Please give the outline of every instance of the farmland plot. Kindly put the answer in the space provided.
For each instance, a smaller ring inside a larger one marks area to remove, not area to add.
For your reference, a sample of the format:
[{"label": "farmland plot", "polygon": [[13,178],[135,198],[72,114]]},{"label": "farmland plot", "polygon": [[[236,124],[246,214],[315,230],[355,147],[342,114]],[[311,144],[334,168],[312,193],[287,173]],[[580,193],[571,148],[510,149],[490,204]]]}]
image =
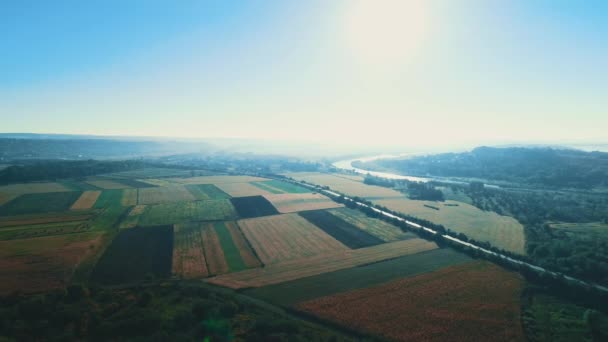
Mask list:
[{"label": "farmland plot", "polygon": [[191,184],[185,186],[188,191],[198,200],[205,200],[226,199],[230,198],[230,196],[215,186],[211,184]]},{"label": "farmland plot", "polygon": [[134,179],[126,178],[122,179],[118,179],[117,181],[121,183],[130,187],[137,188],[144,188],[154,187],[158,186],[145,182]]},{"label": "farmland plot", "polygon": [[346,176],[318,173],[291,173],[286,175],[297,180],[304,181],[315,184],[324,186],[328,186],[332,189],[350,196],[356,196],[364,198],[368,197],[379,198],[404,198],[403,194],[395,190],[383,187],[365,184],[361,181],[355,180]]},{"label": "farmland plot", "polygon": [[123,190],[119,189],[114,190],[104,190],[98,198],[93,207],[96,208],[105,208],[113,206],[122,206]]},{"label": "farmland plot", "polygon": [[139,189],[138,194],[138,204],[154,204],[175,202],[188,201],[194,201],[195,197],[183,186],[177,185],[175,186],[145,188]]},{"label": "farmland plot", "polygon": [[283,181],[273,179],[268,181],[260,182],[254,182],[251,184],[265,188],[271,192],[276,193],[310,193],[311,190],[295,184]]},{"label": "farmland plot", "polygon": [[100,195],[101,195],[101,191],[91,190],[93,191],[84,191],[80,196],[77,201],[73,203],[70,209],[73,210],[79,210],[88,209],[92,208],[95,203]]},{"label": "farmland plot", "polygon": [[64,186],[68,188],[72,191],[92,191],[103,190],[99,188],[85,182],[73,180],[63,180],[59,183]]},{"label": "farmland plot", "polygon": [[96,232],[83,233],[6,241],[0,241],[0,294],[6,294],[17,291],[28,293],[48,290],[67,286],[76,268],[83,262],[98,252],[101,246],[101,234]]},{"label": "farmland plot", "polygon": [[174,226],[174,241],[173,260],[172,273],[180,276],[185,279],[190,279],[208,277],[209,273],[203,249],[200,226],[198,223],[188,223],[184,224],[178,224]]},{"label": "farmland plot", "polygon": [[205,176],[185,178],[169,178],[168,180],[183,184],[213,184],[240,183],[257,182],[269,180],[265,178],[249,176],[239,175],[231,176],[233,175],[222,175],[220,176]]},{"label": "farmland plot", "polygon": [[247,268],[256,267],[260,266],[260,263],[247,243],[236,222],[231,221],[229,222],[218,222],[214,223],[214,227],[219,239],[227,262],[231,272],[241,271]]},{"label": "farmland plot", "polygon": [[435,243],[419,239],[411,239],[409,240],[397,241],[355,250],[343,249],[307,257],[289,260],[274,264],[266,265],[262,268],[257,268],[215,277],[206,280],[211,283],[235,289],[266,286],[321,274],[364,265],[438,248]]},{"label": "farmland plot", "polygon": [[216,232],[213,228],[213,224],[206,223],[208,224],[203,224],[202,231],[202,238],[205,255],[210,274],[223,274],[229,272],[229,267],[227,262],[218,236]]},{"label": "farmland plot", "polygon": [[130,186],[118,182],[113,180],[101,179],[96,179],[92,180],[87,180],[86,182],[92,185],[101,189],[107,190],[120,189],[130,188]]},{"label": "farmland plot", "polygon": [[30,214],[14,216],[8,216],[0,217],[0,230],[4,227],[29,225],[51,223],[89,220],[95,213],[95,211],[89,210],[87,211],[69,212],[71,211],[63,212],[56,212],[36,214]]},{"label": "farmland plot", "polygon": [[231,198],[230,200],[236,209],[238,213],[240,218],[249,218],[272,215],[278,214],[276,208],[265,198],[261,196],[251,196],[249,197],[245,197]]},{"label": "farmland plot", "polygon": [[53,192],[51,193],[34,193],[21,195],[0,207],[0,216],[5,216],[25,214],[29,214],[64,211],[69,209],[74,202],[80,197],[81,192]]},{"label": "farmland plot", "polygon": [[147,206],[139,221],[139,225],[159,225],[199,221],[209,221],[228,220],[235,219],[237,215],[234,208],[229,200],[209,200],[205,201],[181,202],[151,205]]},{"label": "farmland plot", "polygon": [[293,259],[334,252],[348,249],[345,246],[321,230],[304,219],[295,214],[287,214],[261,218],[248,219],[237,221],[247,239],[251,244],[262,262],[267,265]]},{"label": "farmland plot", "polygon": [[215,185],[226,193],[233,197],[239,197],[252,196],[272,194],[274,192],[252,185],[252,183],[221,183]]},{"label": "farmland plot", "polygon": [[124,189],[122,194],[121,203],[122,206],[133,206],[137,204],[138,194],[139,189]]},{"label": "farmland plot", "polygon": [[367,265],[345,269],[263,287],[247,290],[247,294],[278,305],[292,305],[299,302],[334,294],[377,285],[401,278],[434,271],[452,265],[460,264],[471,261],[470,257],[448,248],[435,249]]},{"label": "farmland plot", "polygon": [[354,328],[377,334],[392,340],[409,341],[419,340],[428,341],[525,341],[520,320],[520,298],[523,282],[519,275],[486,262],[471,262],[466,264],[448,267],[434,272],[395,281],[382,285],[321,298],[299,304],[297,308],[328,320]]},{"label": "farmland plot", "polygon": [[19,196],[16,194],[0,193],[0,206],[12,200],[17,197]]},{"label": "farmland plot", "polygon": [[102,284],[114,285],[137,282],[144,280],[151,275],[155,277],[168,277],[171,273],[173,249],[173,226],[157,226],[155,227],[139,227],[131,229],[122,230],[100,258],[91,275],[92,281]]},{"label": "farmland plot", "polygon": [[138,225],[140,216],[142,215],[144,211],[146,206],[144,205],[136,205],[131,208],[128,215],[124,218],[120,224],[119,228],[122,229],[134,228]]},{"label": "farmland plot", "polygon": [[67,192],[73,190],[59,183],[51,182],[42,182],[40,183],[29,183],[15,184],[0,186],[0,193],[9,194],[19,195],[24,194],[43,193],[56,192]]},{"label": "farmland plot", "polygon": [[198,173],[207,171],[197,171],[185,170],[162,168],[144,168],[142,169],[125,171],[107,174],[105,176],[117,178],[133,179],[144,178],[174,177],[184,176],[188,176],[192,174],[192,172]]},{"label": "farmland plot", "polygon": [[350,248],[356,249],[357,248],[367,247],[378,244],[383,243],[383,240],[362,230],[338,217],[333,215],[327,211],[321,210],[311,211],[300,212],[299,215],[320,228],[327,233]]},{"label": "farmland plot", "polygon": [[387,242],[400,240],[417,237],[412,233],[406,233],[396,226],[381,220],[369,217],[362,212],[348,208],[336,209],[328,210],[328,212],[344,221],[357,227],[358,228]]},{"label": "farmland plot", "polygon": [[263,196],[267,199],[275,206],[280,213],[289,213],[301,211],[325,209],[342,207],[343,205],[336,202],[323,195],[316,193],[295,193],[291,194],[273,194]]},{"label": "farmland plot", "polygon": [[[393,210],[441,224],[454,231],[465,234],[469,237],[479,241],[487,241],[500,248],[521,254],[525,254],[525,238],[523,226],[518,221],[511,217],[499,215],[493,212],[483,211],[466,203],[453,201],[446,201],[441,206],[435,202],[411,200],[406,198],[401,199],[392,199],[374,200],[373,202]],[[426,205],[438,207],[439,211],[425,206]]]},{"label": "farmland plot", "polygon": [[27,225],[3,227],[0,230],[0,240],[9,240],[33,238],[45,236],[69,234],[84,232],[90,229],[89,223],[85,221],[74,221],[70,222],[61,222]]}]

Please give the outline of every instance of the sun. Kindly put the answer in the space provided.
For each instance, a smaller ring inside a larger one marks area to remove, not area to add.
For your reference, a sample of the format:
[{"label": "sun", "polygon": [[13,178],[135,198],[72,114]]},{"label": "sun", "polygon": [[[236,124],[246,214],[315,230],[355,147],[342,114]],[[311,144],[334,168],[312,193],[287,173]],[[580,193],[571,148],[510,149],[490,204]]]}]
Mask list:
[{"label": "sun", "polygon": [[348,2],[348,8],[346,8],[344,25],[346,40],[354,58],[359,59],[363,62],[376,65],[393,66],[407,62],[417,51],[427,37],[429,26],[429,17],[428,1],[422,0],[355,0]]}]

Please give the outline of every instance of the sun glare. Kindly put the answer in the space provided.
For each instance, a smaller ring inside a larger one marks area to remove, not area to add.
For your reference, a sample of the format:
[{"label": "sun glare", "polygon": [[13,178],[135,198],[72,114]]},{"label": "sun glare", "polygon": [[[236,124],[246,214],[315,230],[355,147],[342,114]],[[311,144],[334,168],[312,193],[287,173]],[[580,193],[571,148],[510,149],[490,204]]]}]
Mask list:
[{"label": "sun glare", "polygon": [[346,13],[344,28],[347,40],[354,57],[359,59],[363,62],[379,66],[395,67],[408,61],[419,48],[428,33],[428,4],[423,0],[357,0],[349,3]]}]

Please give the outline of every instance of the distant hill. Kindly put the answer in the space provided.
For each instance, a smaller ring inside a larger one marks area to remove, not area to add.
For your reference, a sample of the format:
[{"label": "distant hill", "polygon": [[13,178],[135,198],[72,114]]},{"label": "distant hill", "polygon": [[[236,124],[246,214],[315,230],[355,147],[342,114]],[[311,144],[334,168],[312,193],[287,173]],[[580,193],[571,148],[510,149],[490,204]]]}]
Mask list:
[{"label": "distant hill", "polygon": [[162,140],[127,139],[121,138],[112,139],[95,137],[55,135],[15,134],[2,134],[0,138],[0,162],[15,160],[36,159],[97,159],[118,158],[122,159],[149,156],[155,156],[184,153],[201,153],[210,151],[210,145],[203,142],[193,142]]},{"label": "distant hill", "polygon": [[608,186],[608,153],[600,152],[586,152],[572,149],[534,148],[512,147],[508,148],[478,147],[469,152],[459,153],[449,153],[417,157],[406,159],[383,159],[365,163],[359,163],[358,166],[367,169],[377,169],[388,170],[408,175],[474,178],[513,182],[534,185],[557,187],[587,188]]}]

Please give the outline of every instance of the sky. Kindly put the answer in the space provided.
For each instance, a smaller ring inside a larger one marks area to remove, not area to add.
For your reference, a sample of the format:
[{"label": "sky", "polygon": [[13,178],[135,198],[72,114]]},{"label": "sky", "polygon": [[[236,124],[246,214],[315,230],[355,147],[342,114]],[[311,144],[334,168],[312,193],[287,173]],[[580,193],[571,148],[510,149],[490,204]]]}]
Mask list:
[{"label": "sky", "polygon": [[530,0],[324,0],[162,1],[158,0],[50,1],[1,1],[0,7],[0,132],[15,132],[215,138],[224,137],[372,146],[451,146],[472,144],[607,142],[608,118],[608,1]]}]

